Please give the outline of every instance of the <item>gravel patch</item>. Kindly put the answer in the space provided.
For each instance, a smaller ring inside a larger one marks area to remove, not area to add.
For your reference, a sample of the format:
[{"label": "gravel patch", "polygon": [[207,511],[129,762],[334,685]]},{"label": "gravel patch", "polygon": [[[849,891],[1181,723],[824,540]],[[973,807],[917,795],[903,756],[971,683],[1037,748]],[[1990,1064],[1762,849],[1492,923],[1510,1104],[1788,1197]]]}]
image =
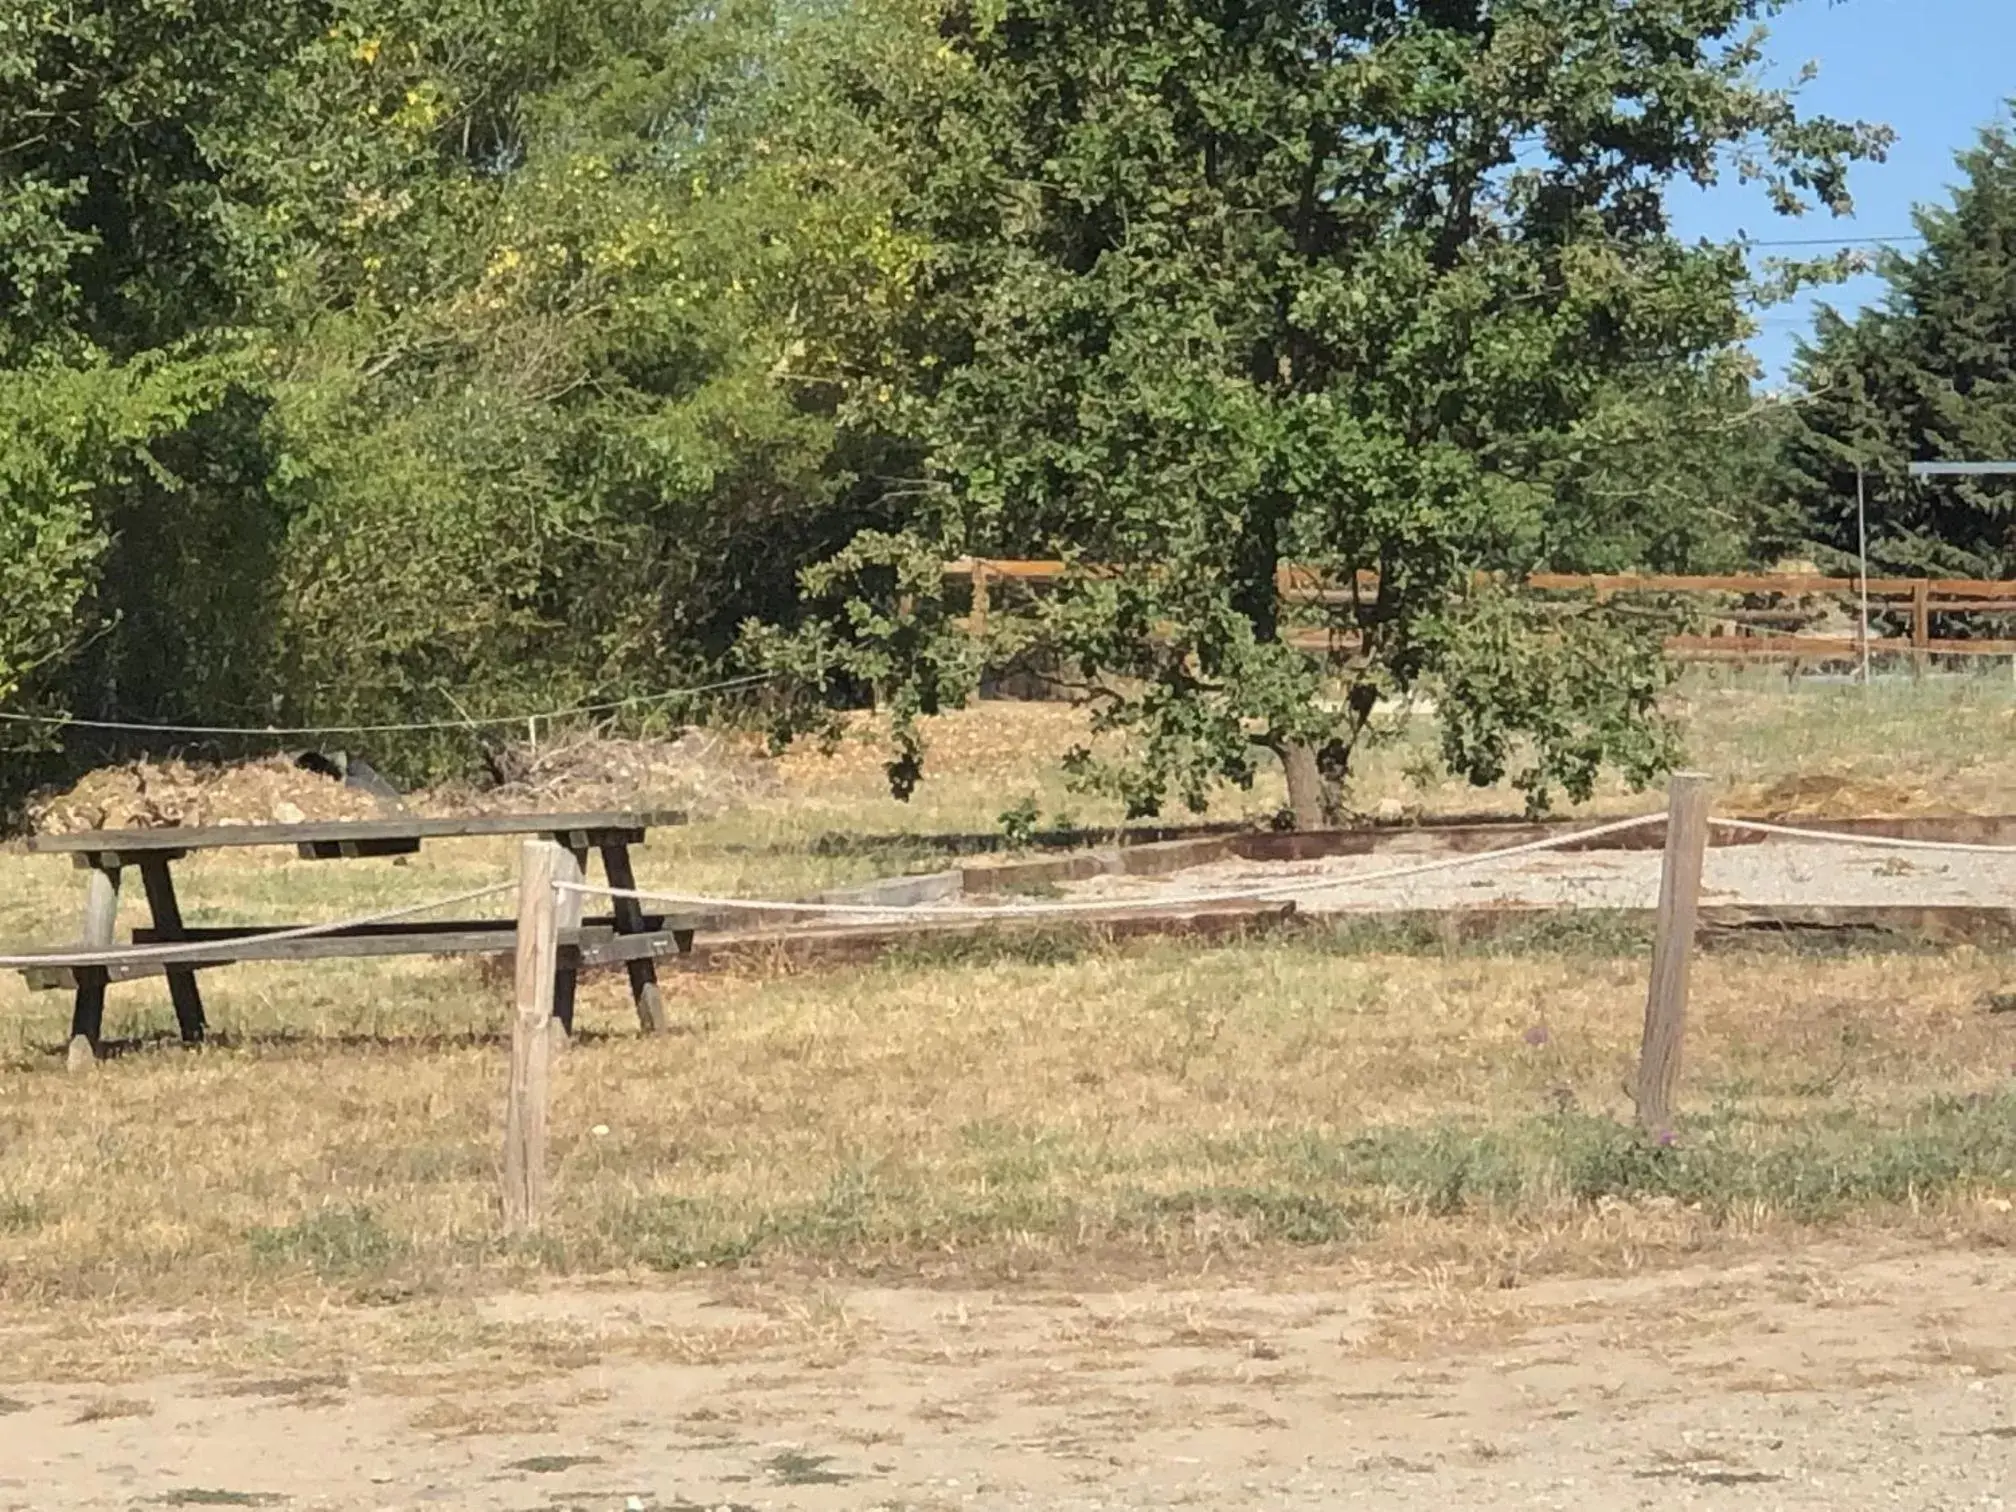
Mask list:
[{"label": "gravel patch", "polygon": [[[1662,859],[1657,851],[1567,853],[1538,853],[1496,862],[1472,856],[1468,865],[1402,878],[1375,879],[1416,862],[1390,856],[1341,857],[1303,863],[1225,862],[1158,877],[1098,877],[1067,888],[1074,897],[1120,900],[1296,885],[1292,896],[1301,911],[1313,914],[1510,907],[1629,909],[1656,906]],[[1936,906],[2016,907],[2016,853],[1903,851],[1870,845],[1790,841],[1710,849],[1705,866],[1702,903],[1759,906]]]}]

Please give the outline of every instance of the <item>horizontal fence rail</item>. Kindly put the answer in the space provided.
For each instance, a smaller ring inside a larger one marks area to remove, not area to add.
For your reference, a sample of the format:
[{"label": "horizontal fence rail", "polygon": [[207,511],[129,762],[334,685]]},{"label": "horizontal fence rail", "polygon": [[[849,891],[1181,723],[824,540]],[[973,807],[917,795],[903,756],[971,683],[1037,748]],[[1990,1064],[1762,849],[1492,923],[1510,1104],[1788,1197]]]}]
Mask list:
[{"label": "horizontal fence rail", "polygon": [[[1935,638],[1933,617],[1958,614],[2016,619],[2016,581],[1946,578],[1848,578],[1796,573],[1693,575],[1537,573],[1520,583],[1533,592],[1589,594],[1602,603],[1624,594],[1668,595],[1683,598],[1864,601],[1873,612],[1910,615],[1908,635],[1788,633],[1788,629],[1820,618],[1813,611],[1716,604],[1708,617],[1729,630],[1667,637],[1667,652],[1679,660],[1841,660],[1870,655],[1906,654],[1921,665],[1934,658],[2016,657],[2016,638]],[[966,626],[976,634],[987,630],[994,584],[1054,585],[1078,572],[1093,576],[1113,575],[1120,569],[1047,560],[966,558],[945,562],[945,576],[971,582],[973,607]],[[1284,604],[1342,606],[1377,595],[1378,575],[1362,571],[1348,584],[1307,565],[1287,564],[1277,570],[1277,590]],[[1348,630],[1304,626],[1283,629],[1282,640],[1300,649],[1318,653],[1353,646],[1356,637]]]}]

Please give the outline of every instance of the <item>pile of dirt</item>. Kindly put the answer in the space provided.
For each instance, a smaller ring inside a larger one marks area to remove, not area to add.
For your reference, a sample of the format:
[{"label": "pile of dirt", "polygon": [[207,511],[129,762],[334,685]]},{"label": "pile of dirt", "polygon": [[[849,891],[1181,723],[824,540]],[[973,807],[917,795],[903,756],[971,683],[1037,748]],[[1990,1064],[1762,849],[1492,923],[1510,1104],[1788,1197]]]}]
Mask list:
[{"label": "pile of dirt", "polygon": [[1964,811],[1927,792],[1872,778],[1810,773],[1785,777],[1767,784],[1752,785],[1732,790],[1719,807],[1722,812],[1764,819],[1827,819],[1957,814]]},{"label": "pile of dirt", "polygon": [[249,762],[221,764],[142,760],[92,771],[66,790],[40,794],[28,804],[27,817],[35,833],[58,834],[97,829],[137,829],[360,819],[383,816],[388,806],[383,800],[330,776],[304,768],[286,756],[275,756]]},{"label": "pile of dirt", "polygon": [[352,782],[342,781],[336,764],[318,761],[319,771],[281,755],[235,764],[198,764],[179,760],[139,761],[92,771],[66,790],[43,793],[27,805],[31,830],[51,835],[97,829],[185,827],[370,819],[402,811],[441,815],[677,809],[699,816],[714,814],[781,789],[775,768],[750,740],[691,729],[674,741],[586,738],[507,746],[492,756],[503,780],[487,787],[454,782],[400,799],[389,787],[374,795],[375,775],[351,762]]},{"label": "pile of dirt", "polygon": [[700,818],[717,814],[778,791],[781,785],[773,765],[749,739],[691,728],[672,741],[584,737],[508,746],[492,755],[502,781],[485,789],[456,783],[420,794],[417,805],[431,812],[494,814],[678,809]]}]

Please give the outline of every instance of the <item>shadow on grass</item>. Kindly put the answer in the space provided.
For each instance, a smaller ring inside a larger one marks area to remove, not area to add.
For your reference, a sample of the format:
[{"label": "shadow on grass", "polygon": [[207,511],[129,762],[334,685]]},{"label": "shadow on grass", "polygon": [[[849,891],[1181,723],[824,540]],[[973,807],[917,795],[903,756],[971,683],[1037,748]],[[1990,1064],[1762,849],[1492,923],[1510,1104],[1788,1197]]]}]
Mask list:
[{"label": "shadow on grass", "polygon": [[[375,1031],[324,1031],[311,1028],[278,1027],[248,1031],[214,1027],[200,1044],[186,1045],[171,1026],[147,1033],[101,1040],[98,1058],[107,1061],[146,1053],[183,1051],[199,1054],[204,1051],[323,1054],[334,1052],[385,1052],[403,1056],[474,1050],[499,1050],[511,1043],[508,1029],[482,1029]],[[587,1046],[628,1040],[628,1034],[578,1027],[568,1037],[570,1045]],[[67,1042],[30,1045],[27,1052],[47,1060],[62,1060],[68,1053]]]}]

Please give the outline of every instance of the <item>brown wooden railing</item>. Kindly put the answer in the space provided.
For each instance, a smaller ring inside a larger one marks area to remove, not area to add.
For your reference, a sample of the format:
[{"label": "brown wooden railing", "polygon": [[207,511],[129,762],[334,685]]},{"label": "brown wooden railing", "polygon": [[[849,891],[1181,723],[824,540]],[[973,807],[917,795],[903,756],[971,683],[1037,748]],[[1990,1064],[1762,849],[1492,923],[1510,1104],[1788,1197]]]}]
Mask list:
[{"label": "brown wooden railing", "polygon": [[[1954,614],[2016,618],[2016,580],[1933,578],[1871,578],[1865,586],[1859,579],[1792,573],[1714,575],[1542,574],[1526,577],[1523,586],[1538,592],[1587,593],[1602,602],[1624,593],[1778,600],[1832,598],[1858,606],[1865,594],[1872,610],[1909,613],[1911,626],[1908,636],[1868,636],[1870,655],[1909,654],[1919,665],[1934,657],[2016,656],[2016,638],[1934,638],[1934,616]],[[1732,627],[1729,632],[1668,637],[1667,648],[1676,657],[1692,660],[1836,660],[1860,657],[1865,645],[1861,636],[1764,633],[1762,627],[1795,627],[1813,618],[1810,612],[1775,608],[1720,606],[1709,618]],[[1044,584],[1063,580],[1072,569],[1063,561],[968,558],[945,563],[946,576],[971,581],[973,609],[968,624],[977,634],[987,627],[994,583]],[[1289,563],[1278,570],[1277,585],[1284,603],[1332,605],[1351,602],[1355,592],[1314,568]],[[1349,635],[1305,627],[1283,637],[1311,651],[1348,643]],[[1377,592],[1377,575],[1360,571],[1355,596]]]}]

